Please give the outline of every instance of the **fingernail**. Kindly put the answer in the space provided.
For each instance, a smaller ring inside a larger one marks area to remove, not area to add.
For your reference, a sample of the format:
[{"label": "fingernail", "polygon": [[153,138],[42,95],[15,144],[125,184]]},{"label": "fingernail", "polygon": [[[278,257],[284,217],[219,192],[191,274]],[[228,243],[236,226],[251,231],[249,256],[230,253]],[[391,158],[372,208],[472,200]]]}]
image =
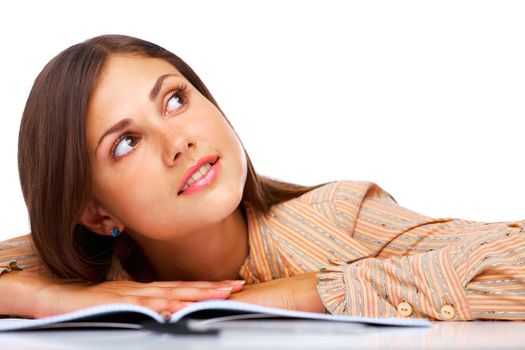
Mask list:
[{"label": "fingernail", "polygon": [[232,280],[227,282],[229,282],[229,283],[233,284],[237,284],[239,285],[244,284],[247,282],[244,280]]},{"label": "fingernail", "polygon": [[228,291],[230,292],[234,289],[231,287],[226,287],[222,288],[216,288],[216,290],[223,291]]}]

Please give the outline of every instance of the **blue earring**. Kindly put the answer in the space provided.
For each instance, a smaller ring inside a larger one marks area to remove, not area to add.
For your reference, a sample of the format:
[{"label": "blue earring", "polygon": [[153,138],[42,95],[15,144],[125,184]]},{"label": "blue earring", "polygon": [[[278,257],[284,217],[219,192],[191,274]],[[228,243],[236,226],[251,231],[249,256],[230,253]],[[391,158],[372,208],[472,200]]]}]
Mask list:
[{"label": "blue earring", "polygon": [[120,230],[116,227],[113,227],[111,231],[111,234],[113,238],[116,238],[120,236],[121,234]]}]

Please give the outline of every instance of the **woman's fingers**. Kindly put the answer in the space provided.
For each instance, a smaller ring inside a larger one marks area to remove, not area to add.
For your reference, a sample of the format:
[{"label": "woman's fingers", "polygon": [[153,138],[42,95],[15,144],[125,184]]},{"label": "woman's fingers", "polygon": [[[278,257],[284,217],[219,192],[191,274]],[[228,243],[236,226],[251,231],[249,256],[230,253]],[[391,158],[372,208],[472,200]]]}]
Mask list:
[{"label": "woman's fingers", "polygon": [[143,283],[139,282],[131,281],[113,281],[103,282],[102,284],[109,287],[111,286],[115,286],[119,288],[123,286],[132,287],[148,288],[149,287],[167,287],[171,288],[178,287],[184,287],[207,288],[212,288],[235,287],[242,287],[246,281],[239,280],[237,281],[218,281],[214,282],[202,281],[163,281]]},{"label": "woman's fingers", "polygon": [[195,302],[213,299],[226,299],[243,288],[243,284],[233,283],[225,281],[217,282],[206,282],[202,281],[192,282],[161,282],[143,283],[131,281],[110,281],[91,285],[71,283],[67,284],[54,282],[49,284],[38,293],[39,304],[44,306],[34,312],[34,316],[41,317],[72,311],[91,306],[112,303],[129,303],[144,306],[159,312],[175,312]]},{"label": "woman's fingers", "polygon": [[215,288],[240,286],[244,285],[245,281],[241,280],[233,280],[229,281],[217,281],[213,282],[205,281],[162,281],[146,283],[142,283],[143,286],[152,285],[150,286],[165,287],[185,287],[208,288]]},{"label": "woman's fingers", "polygon": [[175,312],[198,301],[214,299],[226,299],[232,294],[230,289],[223,290],[217,289],[189,288],[179,287],[181,288],[175,288],[170,296],[162,297],[155,297],[147,295],[127,295],[119,297],[119,302],[135,304],[149,308],[159,312],[166,311]]},{"label": "woman's fingers", "polygon": [[224,299],[229,297],[233,290],[231,287],[227,288],[201,288],[182,287],[178,288],[170,289],[167,293],[167,298],[172,299],[183,301],[196,301],[214,299]]},{"label": "woman's fingers", "polygon": [[243,288],[243,284],[235,283],[203,282],[160,282],[144,283],[125,281],[127,282],[114,281],[116,282],[107,282],[92,286],[93,289],[107,291],[123,295],[147,296],[154,297],[159,297],[175,299],[179,298],[192,301],[203,300],[213,298],[222,298],[227,297],[230,293],[234,293],[239,291]]},{"label": "woman's fingers", "polygon": [[121,302],[137,304],[146,306],[156,310],[167,308],[171,310],[183,307],[185,302],[194,302],[213,299],[227,299],[231,294],[239,291],[243,288],[243,284],[236,283],[212,282],[160,282],[144,283],[129,281],[113,281],[98,284],[88,287],[94,295],[99,294],[105,298],[115,300],[111,302]]},{"label": "woman's fingers", "polygon": [[151,283],[136,283],[131,286],[121,288],[116,285],[112,285],[113,292],[122,296],[119,302],[130,303],[140,305],[154,310],[160,313],[173,313],[195,302],[213,299],[227,299],[231,294],[241,290],[244,284],[235,283],[201,282],[153,282]]},{"label": "woman's fingers", "polygon": [[134,304],[145,307],[149,308],[165,316],[172,313],[176,312],[194,303],[192,302],[187,302],[176,300],[169,300],[157,298],[137,297],[130,297],[124,302]]},{"label": "woman's fingers", "polygon": [[119,290],[114,290],[113,292],[124,297],[128,296],[139,297],[162,298],[168,300],[195,301],[214,299],[223,299],[228,297],[232,293],[233,289],[231,288],[203,288],[181,287],[176,287],[172,288],[168,287],[148,287],[144,288],[134,288]]}]

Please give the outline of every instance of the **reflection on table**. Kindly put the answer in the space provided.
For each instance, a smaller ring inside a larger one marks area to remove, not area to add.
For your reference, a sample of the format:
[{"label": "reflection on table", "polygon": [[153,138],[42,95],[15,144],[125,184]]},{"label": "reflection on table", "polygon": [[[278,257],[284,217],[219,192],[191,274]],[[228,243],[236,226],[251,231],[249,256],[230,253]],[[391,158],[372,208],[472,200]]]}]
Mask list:
[{"label": "reflection on table", "polygon": [[309,348],[326,349],[335,348],[358,349],[516,349],[523,349],[525,341],[525,322],[486,321],[470,322],[433,322],[431,328],[378,327],[360,324],[337,325],[320,322],[304,324],[300,322],[271,324],[267,323],[254,328],[234,327],[222,330],[217,336],[184,336],[146,331],[98,330],[36,331],[0,333],[0,343],[3,349],[82,349],[113,349],[117,348],[134,349],[205,349],[258,348],[277,348],[281,349],[292,348]]}]

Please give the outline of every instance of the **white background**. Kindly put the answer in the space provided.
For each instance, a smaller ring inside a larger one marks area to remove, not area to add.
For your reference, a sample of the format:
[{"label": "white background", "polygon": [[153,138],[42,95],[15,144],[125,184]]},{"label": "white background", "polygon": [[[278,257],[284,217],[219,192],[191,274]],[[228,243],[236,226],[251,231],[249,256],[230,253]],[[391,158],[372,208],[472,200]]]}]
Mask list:
[{"label": "white background", "polygon": [[26,1],[3,3],[0,10],[1,181],[0,198],[0,240],[30,232],[19,184],[16,159],[19,122],[29,90],[35,77],[51,58],[66,47],[96,35],[111,33],[132,35],[157,43],[176,53],[190,64],[205,82],[236,129],[260,173],[296,183],[311,184],[341,179],[374,181],[395,197],[399,204],[432,217],[456,217],[484,221],[525,220],[525,29],[525,2],[517,1],[282,1],[96,1]]}]

